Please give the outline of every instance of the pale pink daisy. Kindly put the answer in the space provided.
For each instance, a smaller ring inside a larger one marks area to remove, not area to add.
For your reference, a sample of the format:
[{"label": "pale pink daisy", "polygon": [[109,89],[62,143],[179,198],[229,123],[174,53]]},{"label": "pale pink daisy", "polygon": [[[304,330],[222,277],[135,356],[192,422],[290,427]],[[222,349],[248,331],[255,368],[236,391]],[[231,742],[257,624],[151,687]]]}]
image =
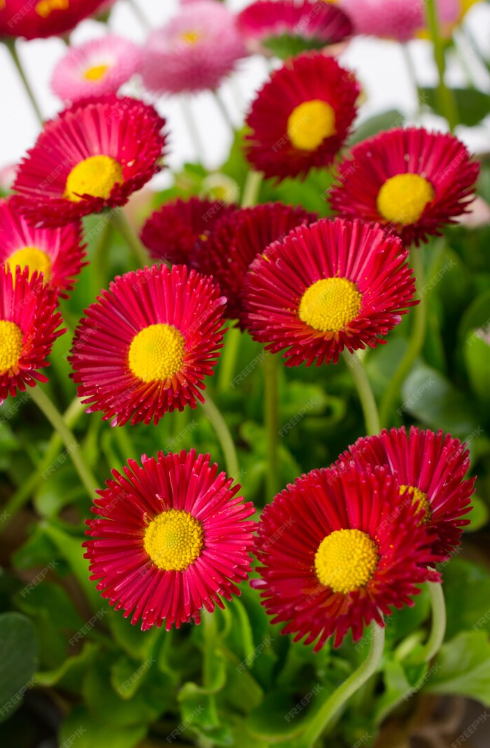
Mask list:
[{"label": "pale pink daisy", "polygon": [[216,89],[225,77],[233,71],[238,61],[246,55],[244,42],[238,30],[235,17],[224,5],[213,0],[201,0],[183,6],[178,15],[173,18],[163,27],[151,33],[146,43],[143,68],[143,83],[150,92],[174,94]]},{"label": "pale pink daisy", "polygon": [[[395,39],[401,42],[405,42],[415,37],[426,25],[424,5],[424,0],[389,0],[340,0],[339,6],[351,17],[357,34],[370,35],[383,38]],[[458,18],[460,11],[460,5],[459,0],[438,0],[438,7],[441,22],[445,25],[453,23]]]},{"label": "pale pink daisy", "polygon": [[108,35],[98,39],[93,39],[79,46],[71,48],[60,61],[55,68],[51,81],[51,87],[54,93],[65,102],[72,102],[89,97],[117,93],[121,86],[133,77],[141,69],[142,59],[142,52],[139,46],[128,40],[118,36]]}]

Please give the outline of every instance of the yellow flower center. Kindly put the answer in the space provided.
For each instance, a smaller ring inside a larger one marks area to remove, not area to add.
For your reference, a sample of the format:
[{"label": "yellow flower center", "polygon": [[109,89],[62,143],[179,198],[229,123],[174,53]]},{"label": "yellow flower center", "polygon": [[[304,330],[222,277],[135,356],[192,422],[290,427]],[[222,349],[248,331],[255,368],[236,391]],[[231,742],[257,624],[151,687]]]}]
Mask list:
[{"label": "yellow flower center", "polygon": [[424,516],[420,524],[427,524],[431,518],[431,506],[427,495],[419,489],[412,486],[402,485],[400,488],[400,495],[404,495],[406,493],[412,497],[412,504],[416,506],[424,512]]},{"label": "yellow flower center", "polygon": [[101,81],[105,76],[111,65],[105,64],[94,66],[88,69],[83,73],[83,77],[86,81],[97,82]]},{"label": "yellow flower center", "polygon": [[36,271],[44,273],[44,280],[48,282],[51,272],[51,260],[48,254],[36,247],[28,247],[30,246],[19,249],[15,252],[6,260],[5,264],[11,271],[15,280],[15,268],[20,267],[23,271],[27,266],[29,269],[29,278]]},{"label": "yellow flower center", "polygon": [[35,6],[35,10],[38,15],[43,18],[48,18],[54,10],[67,10],[69,7],[69,0],[40,0]]},{"label": "yellow flower center", "polygon": [[23,345],[23,334],[19,327],[14,322],[3,320],[0,321],[0,375],[6,374],[12,369],[16,368],[20,357]]},{"label": "yellow flower center", "polygon": [[325,139],[336,134],[336,117],[334,109],[324,101],[316,99],[302,103],[293,110],[288,119],[287,128],[287,133],[291,142],[295,148],[311,152],[317,149]]},{"label": "yellow flower center", "polygon": [[191,46],[196,44],[201,38],[201,33],[196,30],[191,30],[186,32],[182,33],[181,40],[187,45]]},{"label": "yellow flower center", "polygon": [[307,289],[301,300],[299,310],[299,316],[301,320],[315,329],[324,332],[338,332],[344,329],[358,314],[361,308],[362,297],[355,284],[344,278],[329,278],[317,281]]},{"label": "yellow flower center", "polygon": [[399,174],[387,180],[380,190],[377,199],[378,210],[386,221],[404,226],[411,225],[419,220],[428,204],[434,199],[435,193],[431,183],[418,174]]},{"label": "yellow flower center", "polygon": [[165,324],[154,324],[142,330],[134,337],[129,350],[129,366],[133,374],[146,383],[157,381],[164,381],[171,377],[182,369],[185,351],[185,339],[181,332],[171,325]]},{"label": "yellow flower center", "polygon": [[86,194],[92,197],[108,199],[115,185],[124,182],[122,166],[114,159],[104,154],[87,158],[73,168],[67,178],[64,197],[74,202],[79,202],[84,198],[80,196]]},{"label": "yellow flower center", "polygon": [[368,534],[356,529],[343,529],[326,536],[320,545],[315,556],[315,571],[320,582],[334,591],[346,594],[365,586],[373,576],[376,570],[379,559],[378,547]]},{"label": "yellow flower center", "polygon": [[183,571],[198,558],[203,547],[204,534],[201,523],[186,511],[170,509],[157,516],[148,526],[145,533],[144,542],[145,549],[152,560],[159,568],[168,571]]}]

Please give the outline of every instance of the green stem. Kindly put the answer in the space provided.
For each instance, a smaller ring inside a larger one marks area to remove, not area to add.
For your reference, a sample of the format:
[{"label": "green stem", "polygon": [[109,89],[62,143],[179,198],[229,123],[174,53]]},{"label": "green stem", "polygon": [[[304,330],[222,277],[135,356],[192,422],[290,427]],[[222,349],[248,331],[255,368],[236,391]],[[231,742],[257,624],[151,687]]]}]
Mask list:
[{"label": "green stem", "polygon": [[351,372],[354,383],[356,387],[363,412],[366,429],[368,435],[374,435],[380,433],[381,429],[381,425],[376,401],[365,369],[362,361],[357,354],[350,354],[346,349],[342,355]]},{"label": "green stem", "polygon": [[200,404],[204,413],[213,427],[220,443],[224,456],[228,477],[232,477],[236,481],[239,477],[239,468],[237,455],[233,439],[227,425],[225,420],[217,407],[207,394],[206,401]]},{"label": "green stem", "polygon": [[257,204],[261,185],[263,180],[263,175],[261,172],[249,171],[243,192],[242,201],[242,208],[253,207]]},{"label": "green stem", "polygon": [[99,231],[94,250],[92,263],[93,275],[96,286],[96,294],[106,287],[108,279],[108,255],[110,247],[113,228],[111,221],[107,219],[107,216],[103,214],[100,220]]},{"label": "green stem", "polygon": [[426,14],[429,31],[434,47],[434,55],[439,77],[438,84],[438,93],[440,112],[448,121],[451,131],[453,131],[459,122],[459,117],[456,102],[452,92],[446,84],[445,80],[446,64],[444,44],[440,31],[440,22],[437,4],[436,0],[426,0]]},{"label": "green stem", "polygon": [[[41,462],[36,469],[17,489],[6,504],[3,509],[7,518],[3,525],[0,528],[0,534],[5,530],[15,516],[30,498],[39,486],[43,479],[43,475],[58,456],[63,443],[59,434],[55,431],[52,435],[45,455]],[[76,397],[65,412],[63,417],[69,428],[73,428],[85,410],[85,406]]]},{"label": "green stem", "polygon": [[41,129],[44,125],[43,117],[38,103],[32,89],[26,76],[17,51],[15,39],[3,39],[4,42],[11,56],[13,62],[23,83],[27,95],[41,127]]},{"label": "green stem", "polygon": [[[392,412],[404,381],[411,369],[413,364],[422,350],[424,345],[427,326],[427,296],[425,292],[420,298],[420,302],[414,311],[414,323],[408,347],[402,360],[390,381],[387,387],[381,403],[380,413],[382,426],[388,428],[392,419]],[[420,294],[424,287],[424,277],[423,254],[420,249],[415,248],[412,252],[412,265],[414,270],[417,288]]]},{"label": "green stem", "polygon": [[413,59],[409,47],[409,43],[403,43],[401,48],[409,78],[417,101],[417,119],[419,119],[421,114],[421,105],[420,88],[418,83],[416,71]]},{"label": "green stem", "polygon": [[204,156],[205,152],[201,137],[192,112],[190,100],[183,94],[181,97],[181,106],[183,115],[195,153],[197,159],[202,165],[204,162]]},{"label": "green stem", "polygon": [[432,612],[432,620],[431,631],[428,639],[423,648],[417,656],[417,661],[426,662],[430,662],[439,651],[443,643],[445,635],[447,618],[444,595],[441,583],[427,582],[427,586],[430,596]]},{"label": "green stem", "polygon": [[278,471],[279,461],[278,457],[279,437],[278,380],[278,365],[279,361],[278,357],[270,353],[266,352],[264,359],[264,378],[265,390],[264,395],[266,442],[267,474],[267,480],[266,484],[267,492],[267,501],[270,502],[275,497],[279,490],[278,483]]},{"label": "green stem", "polygon": [[327,700],[311,721],[299,740],[300,748],[311,748],[329,725],[331,721],[351,696],[357,692],[377,670],[382,658],[384,648],[385,636],[384,628],[373,622],[371,626],[371,646],[367,658],[362,664]]},{"label": "green stem", "polygon": [[45,392],[39,385],[37,385],[29,390],[30,396],[49,421],[61,438],[82,482],[91,498],[93,497],[98,486],[97,482],[88,467],[85,463],[81,454],[80,446],[60,413]]},{"label": "green stem", "polygon": [[134,231],[127,218],[122,208],[117,208],[111,212],[111,217],[110,219],[114,227],[120,234],[133,252],[139,264],[143,267],[148,264],[148,256],[145,248]]},{"label": "green stem", "polygon": [[232,382],[236,366],[236,362],[240,347],[241,339],[241,333],[239,327],[232,327],[228,332],[226,337],[225,346],[222,357],[218,380],[218,391],[222,394],[228,392]]},{"label": "green stem", "polygon": [[226,104],[221,94],[218,90],[213,91],[215,101],[220,112],[227,126],[230,130],[233,137],[235,136],[235,132],[236,130],[231,116],[229,112]]}]

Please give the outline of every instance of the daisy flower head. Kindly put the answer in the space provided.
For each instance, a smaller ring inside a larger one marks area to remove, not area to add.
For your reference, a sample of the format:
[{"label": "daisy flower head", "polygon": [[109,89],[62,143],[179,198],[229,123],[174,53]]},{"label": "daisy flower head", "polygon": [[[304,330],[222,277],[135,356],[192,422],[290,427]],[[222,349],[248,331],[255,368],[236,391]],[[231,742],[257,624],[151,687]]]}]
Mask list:
[{"label": "daisy flower head", "polygon": [[163,27],[151,33],[146,43],[143,70],[143,83],[149,91],[160,94],[194,93],[218,88],[224,78],[234,71],[239,60],[247,56],[243,39],[237,28],[235,17],[224,5],[213,0],[203,0],[199,2],[184,5],[178,14]]},{"label": "daisy flower head", "polygon": [[313,167],[325,167],[331,164],[347,139],[357,112],[356,103],[360,90],[359,86],[352,73],[341,67],[334,58],[325,56],[317,52],[309,52],[286,61],[280,69],[274,72],[257,95],[251,106],[247,119],[248,133],[245,140],[246,156],[255,169],[264,173],[266,177],[280,181],[288,177],[305,176]]},{"label": "daisy flower head", "polygon": [[167,203],[153,213],[144,225],[141,235],[141,240],[148,249],[152,257],[158,260],[165,260],[175,264],[188,264],[193,250],[200,237],[211,230],[221,218],[232,214],[236,210],[236,206],[227,204],[221,201],[204,199],[194,197],[187,200],[178,199]]},{"label": "daisy flower head", "polygon": [[401,488],[400,493],[408,501],[420,507],[424,514],[423,521],[426,527],[434,531],[433,550],[435,554],[447,559],[459,545],[464,526],[469,525],[469,520],[462,517],[471,510],[471,497],[474,492],[475,479],[465,480],[470,464],[469,453],[465,444],[448,434],[444,435],[442,431],[435,433],[429,430],[421,430],[412,426],[408,434],[404,427],[385,430],[378,436],[361,438],[342,455],[335,465],[339,466],[353,462],[361,468],[377,466],[386,467],[396,478]]},{"label": "daisy flower head", "polygon": [[197,400],[205,401],[200,391],[205,389],[204,377],[211,375],[218,359],[223,339],[223,308],[226,302],[212,279],[177,265],[170,269],[163,264],[118,276],[88,309],[76,331],[70,361],[74,370],[73,378],[78,387],[78,395],[88,407],[87,412],[102,411],[104,420],[111,420],[113,426],[140,422],[157,424],[164,413],[183,409],[187,405],[195,409]]},{"label": "daisy flower head", "polygon": [[[360,35],[366,35],[406,42],[416,37],[421,29],[426,28],[426,20],[424,0],[414,0],[410,2],[403,0],[353,0],[340,0],[339,6],[353,19],[355,32]],[[455,22],[458,13],[459,0],[437,0],[440,20],[444,25]]]},{"label": "daisy flower head", "polygon": [[87,520],[89,540],[84,543],[93,581],[98,580],[97,588],[116,610],[124,610],[124,617],[130,617],[133,625],[141,621],[142,631],[165,624],[167,630],[188,622],[199,623],[202,609],[212,612],[216,605],[224,609],[223,601],[240,594],[238,584],[247,578],[251,569],[254,523],[247,520],[254,512],[253,504],[244,502],[237,494],[240,488],[211,462],[209,455],[197,455],[192,451],[165,455],[162,451],[154,458],[143,456],[141,466],[134,460],[129,460],[123,475],[113,470],[113,480],[107,481],[105,489],[99,491],[92,510],[99,518]]},{"label": "daisy flower head", "polygon": [[161,132],[165,123],[153,107],[131,98],[109,95],[98,98],[84,100],[64,110],[58,118],[46,124],[36,143],[18,168],[13,204],[33,225],[49,227],[65,225],[86,215],[125,205],[132,193],[142,188],[160,169],[166,138]]},{"label": "daisy flower head", "polygon": [[272,244],[252,264],[245,280],[245,324],[254,339],[267,344],[266,348],[274,353],[285,350],[286,366],[337,363],[340,353],[346,348],[351,352],[385,343],[383,337],[401,321],[401,317],[414,305],[415,284],[412,272],[407,263],[408,252],[403,247],[399,238],[385,231],[379,226],[356,221],[336,219],[325,220],[293,230],[282,242]]},{"label": "daisy flower head", "polygon": [[307,645],[316,642],[315,651],[319,650],[330,636],[335,635],[334,645],[338,647],[350,629],[355,642],[362,636],[363,629],[373,621],[384,626],[383,616],[391,615],[393,609],[413,605],[412,597],[421,590],[416,586],[427,580],[437,581],[440,575],[426,567],[435,561],[430,546],[430,535],[420,519],[420,510],[411,503],[400,502],[398,484],[385,468],[362,471],[352,465],[342,470],[320,469],[303,476],[280,493],[264,510],[259,523],[255,551],[261,565],[257,568],[262,579],[252,581],[252,586],[260,590],[263,604],[274,623],[287,623],[280,633],[294,635],[294,641],[304,640]]},{"label": "daisy flower head", "polygon": [[317,216],[298,207],[294,208],[280,203],[269,203],[250,208],[241,209],[221,219],[213,230],[198,242],[192,255],[193,265],[202,273],[213,276],[228,300],[225,315],[228,319],[240,319],[243,313],[243,289],[246,274],[253,260],[273,242],[280,241],[294,228],[316,221]]},{"label": "daisy flower head", "polygon": [[256,0],[238,15],[238,26],[252,52],[261,52],[285,59],[311,49],[319,49],[342,42],[352,34],[353,26],[348,16],[337,6],[331,5],[320,0],[314,3],[309,0]]},{"label": "daisy flower head", "polygon": [[80,222],[75,222],[61,228],[53,229],[38,229],[31,226],[17,211],[13,210],[10,200],[0,200],[0,264],[10,268],[15,277],[15,267],[29,268],[29,278],[35,272],[42,273],[44,282],[58,291],[60,296],[67,298],[84,264],[85,247],[82,243],[82,228]]},{"label": "daisy flower head", "polygon": [[47,358],[55,341],[65,330],[58,329],[62,321],[61,314],[57,310],[58,295],[56,291],[43,283],[43,279],[35,272],[31,278],[29,269],[16,267],[13,274],[11,268],[4,265],[0,267],[0,404],[10,395],[15,396],[18,391],[25,392],[27,386],[34,387],[37,382],[46,382],[47,378],[38,371],[48,366]]},{"label": "daisy flower head", "polygon": [[70,48],[60,61],[55,68],[51,81],[51,87],[56,96],[66,102],[73,102],[90,97],[117,93],[121,86],[132,78],[140,69],[142,62],[142,50],[134,43],[121,37],[113,35],[107,35],[101,38],[91,40],[79,46]]},{"label": "daisy flower head", "polygon": [[331,207],[344,217],[357,217],[385,225],[400,235],[404,244],[425,242],[432,235],[439,235],[446,224],[456,223],[456,218],[467,212],[467,207],[472,200],[479,171],[479,165],[471,161],[467,148],[454,135],[430,132],[420,127],[388,131],[356,145],[339,167],[337,181],[330,193]]},{"label": "daisy flower head", "polygon": [[24,0],[0,0],[0,37],[22,37],[29,40],[64,34],[71,31],[79,22],[103,9],[103,6],[107,6],[107,0],[35,0],[31,3]]}]

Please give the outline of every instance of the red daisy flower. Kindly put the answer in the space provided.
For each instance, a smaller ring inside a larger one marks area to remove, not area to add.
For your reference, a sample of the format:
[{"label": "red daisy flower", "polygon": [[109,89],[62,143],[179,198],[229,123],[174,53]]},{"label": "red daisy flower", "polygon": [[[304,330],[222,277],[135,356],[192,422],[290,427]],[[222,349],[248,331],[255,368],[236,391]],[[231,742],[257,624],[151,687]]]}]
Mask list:
[{"label": "red daisy flower", "polygon": [[46,124],[36,143],[19,167],[14,188],[18,194],[12,198],[14,206],[36,225],[48,227],[64,225],[86,215],[126,204],[131,194],[142,187],[160,170],[160,163],[166,139],[161,133],[164,122],[154,108],[132,98],[110,95],[80,102],[62,112],[58,118]]},{"label": "red daisy flower", "polygon": [[352,629],[354,642],[362,636],[364,626],[374,620],[383,627],[383,616],[392,613],[391,609],[413,604],[411,597],[419,592],[417,585],[427,580],[438,581],[440,575],[427,567],[436,560],[430,548],[430,535],[420,519],[420,510],[410,502],[400,502],[398,483],[385,467],[363,472],[352,466],[342,471],[330,469],[316,470],[300,478],[276,496],[272,504],[265,507],[259,524],[256,553],[262,565],[258,570],[262,578],[251,583],[260,590],[264,605],[273,623],[288,623],[281,633],[294,633],[296,642],[306,637],[305,644],[316,642],[315,651],[319,650],[330,635],[335,634],[335,646],[339,646],[348,630]]},{"label": "red daisy flower", "polygon": [[242,11],[238,16],[238,26],[246,41],[250,47],[251,51],[271,53],[283,59],[293,56],[310,49],[321,49],[329,45],[340,43],[352,34],[354,28],[349,18],[340,8],[321,1],[313,4],[310,0],[257,0]]},{"label": "red daisy flower", "polygon": [[92,510],[100,518],[87,521],[87,534],[94,539],[84,542],[93,580],[100,580],[97,587],[105,598],[135,624],[141,619],[143,631],[161,625],[165,619],[166,629],[193,621],[199,624],[202,608],[212,612],[216,605],[224,609],[222,598],[230,600],[234,594],[241,595],[237,585],[248,577],[251,567],[254,523],[246,520],[254,513],[253,503],[243,503],[242,497],[236,495],[240,488],[224,472],[218,473],[217,463],[211,464],[209,455],[198,455],[193,451],[166,455],[160,451],[155,459],[142,456],[142,466],[130,459],[123,475],[113,470],[114,480],[106,481],[107,488],[99,491]]},{"label": "red daisy flower", "polygon": [[287,177],[305,176],[311,168],[329,166],[346,141],[357,112],[356,103],[360,89],[352,73],[342,68],[333,58],[317,53],[305,53],[288,61],[274,73],[258,94],[247,117],[247,124],[251,131],[246,137],[246,156],[255,169],[280,181]]},{"label": "red daisy flower", "polygon": [[158,422],[165,412],[182,411],[186,405],[196,408],[196,400],[205,401],[200,391],[205,389],[203,377],[211,375],[218,359],[223,337],[223,310],[226,300],[211,279],[181,266],[168,267],[162,265],[127,273],[116,279],[87,310],[76,332],[70,361],[75,372],[73,377],[78,386],[78,395],[89,407],[86,412],[103,411],[103,420],[112,419],[112,425]]},{"label": "red daisy flower", "polygon": [[92,15],[109,4],[106,0],[36,0],[32,3],[25,0],[0,0],[0,37],[22,37],[29,40],[65,34],[73,29],[79,22]]},{"label": "red daisy flower", "polygon": [[211,230],[220,219],[231,214],[236,210],[236,206],[227,204],[220,201],[213,201],[194,197],[187,200],[178,199],[164,205],[152,214],[143,228],[141,235],[141,241],[149,250],[152,257],[158,260],[165,260],[175,264],[188,264],[190,255],[199,237]]},{"label": "red daisy flower", "polygon": [[251,263],[272,242],[281,241],[292,229],[316,220],[317,216],[300,208],[295,208],[278,203],[270,203],[251,208],[242,209],[220,220],[213,231],[196,244],[195,249],[191,256],[194,267],[205,274],[213,276],[228,299],[225,316],[230,319],[239,319],[243,311],[243,289],[245,277]]},{"label": "red daisy flower", "polygon": [[286,366],[296,366],[305,361],[307,365],[337,362],[340,353],[346,348],[351,352],[385,343],[382,337],[401,321],[401,317],[414,303],[415,286],[412,272],[407,264],[407,253],[398,237],[389,234],[378,226],[359,222],[336,219],[320,221],[307,227],[301,227],[291,232],[282,243],[274,243],[253,262],[245,279],[244,302],[245,309],[244,322],[255,340],[267,343],[267,349],[275,353],[285,349]]},{"label": "red daisy flower", "polygon": [[479,172],[478,163],[472,163],[466,147],[456,138],[450,134],[431,133],[421,128],[397,129],[381,134],[354,147],[350,155],[339,167],[338,184],[331,189],[330,198],[332,207],[344,217],[355,217],[384,224],[395,230],[406,244],[425,242],[430,235],[440,235],[445,224],[456,223],[456,218],[466,212],[468,204],[472,201],[475,185]]},{"label": "red daisy flower", "polygon": [[55,340],[67,330],[56,330],[62,322],[61,314],[56,311],[57,303],[57,292],[44,284],[42,278],[35,272],[31,278],[28,267],[22,271],[17,267],[14,276],[9,267],[1,266],[0,271],[0,404],[10,395],[15,396],[18,390],[25,393],[26,386],[34,387],[37,382],[46,382],[47,378],[37,370],[50,366],[46,359],[50,353]]},{"label": "red daisy flower", "polygon": [[0,201],[0,265],[4,264],[10,267],[13,273],[18,265],[22,270],[28,266],[31,275],[36,271],[43,274],[44,282],[60,291],[60,296],[68,299],[68,292],[72,290],[84,264],[85,246],[81,244],[82,228],[79,221],[62,228],[54,229],[35,229],[16,211],[12,210],[10,200]]},{"label": "red daisy flower", "polygon": [[460,543],[463,527],[469,524],[469,520],[461,518],[471,510],[471,498],[476,478],[464,480],[470,466],[469,453],[465,445],[450,435],[444,436],[442,431],[435,433],[411,427],[409,435],[403,427],[383,432],[378,436],[361,438],[342,455],[336,465],[340,466],[354,462],[361,467],[381,465],[394,474],[402,488],[402,494],[410,497],[410,501],[422,508],[425,514],[424,524],[434,531],[434,554],[448,558]]}]

